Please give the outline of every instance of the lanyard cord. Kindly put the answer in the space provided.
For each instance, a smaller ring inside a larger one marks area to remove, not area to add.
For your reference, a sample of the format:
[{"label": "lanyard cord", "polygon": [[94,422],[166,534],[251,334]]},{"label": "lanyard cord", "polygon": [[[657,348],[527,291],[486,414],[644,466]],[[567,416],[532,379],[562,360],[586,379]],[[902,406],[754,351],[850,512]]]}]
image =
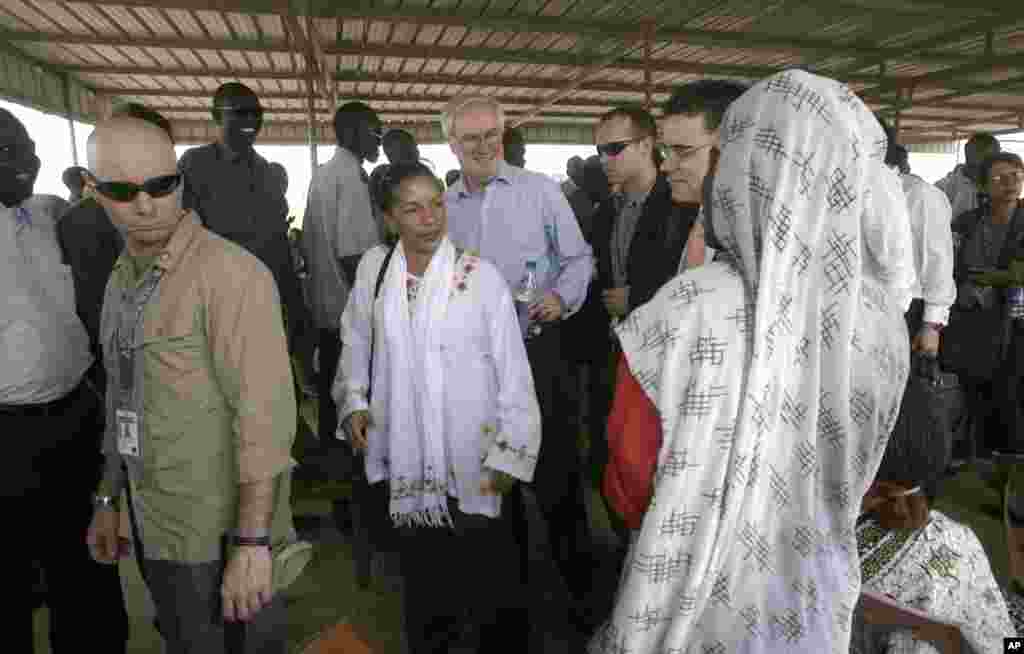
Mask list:
[{"label": "lanyard cord", "polygon": [[141,291],[141,299],[135,303],[135,315],[129,335],[130,340],[126,341],[121,328],[124,321],[119,319],[116,338],[121,354],[127,356],[130,351],[134,350],[137,330],[143,319],[145,308],[152,297],[164,273],[162,269],[156,268],[148,275]]}]

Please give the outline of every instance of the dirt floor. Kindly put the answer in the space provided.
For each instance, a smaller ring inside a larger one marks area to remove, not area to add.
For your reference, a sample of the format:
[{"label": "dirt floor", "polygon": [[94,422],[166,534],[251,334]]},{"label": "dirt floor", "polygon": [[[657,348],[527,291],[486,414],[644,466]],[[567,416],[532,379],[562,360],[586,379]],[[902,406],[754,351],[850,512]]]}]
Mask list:
[{"label": "dirt floor", "polygon": [[[293,505],[300,536],[315,544],[315,557],[299,579],[285,592],[289,618],[290,651],[298,653],[322,631],[340,622],[348,622],[376,654],[405,654],[401,626],[401,583],[394,554],[386,554],[376,557],[371,587],[363,591],[356,586],[351,548],[345,535],[336,529],[330,516],[332,499],[348,494],[345,486],[307,477],[299,470],[293,493]],[[579,640],[573,641],[574,630],[569,626],[566,593],[555,572],[531,496],[527,492],[527,507],[531,520],[531,626],[533,637],[531,652],[538,654],[580,654]],[[945,483],[937,508],[972,527],[985,545],[998,580],[1004,582],[1007,566],[1005,536],[999,516],[999,496],[976,470],[966,470]],[[121,571],[132,628],[129,654],[161,653],[161,642],[152,624],[153,608],[132,557],[121,562]],[[608,555],[617,542],[596,489],[590,488],[588,503],[596,550],[606,564],[594,571],[599,593],[611,599],[616,583]],[[37,654],[50,652],[46,635],[47,611],[44,606],[36,612]],[[297,456],[312,444],[309,431],[298,436]],[[306,423],[316,425],[315,404],[307,403],[303,411]]]}]

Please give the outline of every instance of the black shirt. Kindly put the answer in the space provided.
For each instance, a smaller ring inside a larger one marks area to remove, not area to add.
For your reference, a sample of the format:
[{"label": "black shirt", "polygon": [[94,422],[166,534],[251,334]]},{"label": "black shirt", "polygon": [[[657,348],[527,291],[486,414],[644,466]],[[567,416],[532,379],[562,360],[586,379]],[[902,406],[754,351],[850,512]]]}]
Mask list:
[{"label": "black shirt", "polygon": [[115,263],[124,245],[123,237],[112,224],[102,206],[90,197],[81,201],[68,208],[61,217],[57,225],[58,240],[65,264],[71,267],[74,283],[77,312],[85,327],[93,344],[98,345],[100,317],[106,286]]},{"label": "black shirt", "polygon": [[[90,197],[70,206],[62,215],[57,224],[57,236],[65,265],[70,266],[73,278],[77,313],[89,336],[92,353],[97,361],[102,361],[101,345],[99,341],[100,320],[106,287],[114,265],[124,246],[123,237],[113,225],[102,206]],[[102,365],[96,365],[94,381],[102,385]]]},{"label": "black shirt", "polygon": [[304,320],[307,313],[293,265],[287,234],[287,204],[279,179],[265,159],[253,150],[240,154],[232,154],[221,144],[216,143],[189,149],[180,158],[178,168],[184,175],[183,206],[196,211],[205,227],[245,248],[260,259],[271,271],[276,281],[286,313],[294,319]]}]

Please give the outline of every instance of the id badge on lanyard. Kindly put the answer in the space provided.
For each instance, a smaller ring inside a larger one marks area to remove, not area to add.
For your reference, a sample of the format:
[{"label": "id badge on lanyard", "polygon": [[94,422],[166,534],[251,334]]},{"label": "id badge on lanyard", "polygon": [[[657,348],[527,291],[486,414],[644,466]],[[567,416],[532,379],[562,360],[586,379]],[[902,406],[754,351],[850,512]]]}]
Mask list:
[{"label": "id badge on lanyard", "polygon": [[119,317],[119,323],[114,337],[118,352],[118,400],[115,412],[117,435],[117,446],[119,454],[126,457],[142,457],[142,452],[140,419],[135,400],[135,363],[137,348],[136,344],[138,331],[142,326],[145,307],[152,296],[163,272],[156,268],[147,278],[139,294],[138,301],[134,303],[134,319],[129,329],[122,330],[126,327],[124,317]]},{"label": "id badge on lanyard", "polygon": [[141,457],[141,446],[139,434],[139,417],[133,403],[134,387],[134,347],[128,348],[119,347],[119,401],[116,409],[117,443],[118,451],[122,456]]}]

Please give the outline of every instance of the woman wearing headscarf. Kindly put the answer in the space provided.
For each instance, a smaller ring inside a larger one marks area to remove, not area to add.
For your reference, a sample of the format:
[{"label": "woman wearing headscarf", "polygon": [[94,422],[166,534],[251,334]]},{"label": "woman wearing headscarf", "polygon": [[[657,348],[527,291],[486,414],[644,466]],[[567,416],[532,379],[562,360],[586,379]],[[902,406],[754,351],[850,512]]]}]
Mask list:
[{"label": "woman wearing headscarf", "polygon": [[[618,328],[626,368],[618,392],[642,391],[639,403],[617,406],[622,424],[648,425],[609,437],[615,455],[605,484],[642,509],[612,616],[590,644],[597,654],[845,652],[860,582],[854,527],[862,498],[882,456],[906,381],[909,340],[903,318],[914,276],[909,222],[898,178],[883,165],[886,137],[869,111],[845,85],[801,71],[788,71],[765,79],[732,104],[722,124],[716,173],[705,182],[706,238],[719,253],[716,261],[677,276]],[[647,464],[627,453],[651,446],[657,455]]]},{"label": "woman wearing headscarf", "polygon": [[[852,654],[933,654],[938,642],[964,642],[976,653],[1002,653],[1003,638],[1015,635],[1016,631],[982,545],[972,529],[931,508],[938,494],[946,463],[945,451],[934,443],[933,430],[920,423],[901,425],[894,430],[875,478],[863,500],[861,518],[857,521],[856,533],[864,592],[882,600],[862,603],[863,620],[856,620],[851,649]],[[892,609],[908,608],[926,614],[931,624],[923,623],[919,616]]]},{"label": "woman wearing headscarf", "polygon": [[364,453],[368,483],[386,482],[389,493],[388,512],[397,529],[400,566],[405,582],[404,603],[405,625],[411,654],[446,652],[459,631],[465,606],[480,621],[480,651],[527,651],[528,626],[518,587],[520,576],[515,526],[505,516],[502,496],[516,481],[531,481],[540,444],[540,412],[511,294],[501,275],[491,264],[457,248],[448,238],[442,183],[419,161],[393,165],[381,180],[384,214],[400,238],[393,250],[381,245],[366,252],[358,267],[354,289],[341,319],[343,350],[333,393],[339,408],[339,435]]}]

